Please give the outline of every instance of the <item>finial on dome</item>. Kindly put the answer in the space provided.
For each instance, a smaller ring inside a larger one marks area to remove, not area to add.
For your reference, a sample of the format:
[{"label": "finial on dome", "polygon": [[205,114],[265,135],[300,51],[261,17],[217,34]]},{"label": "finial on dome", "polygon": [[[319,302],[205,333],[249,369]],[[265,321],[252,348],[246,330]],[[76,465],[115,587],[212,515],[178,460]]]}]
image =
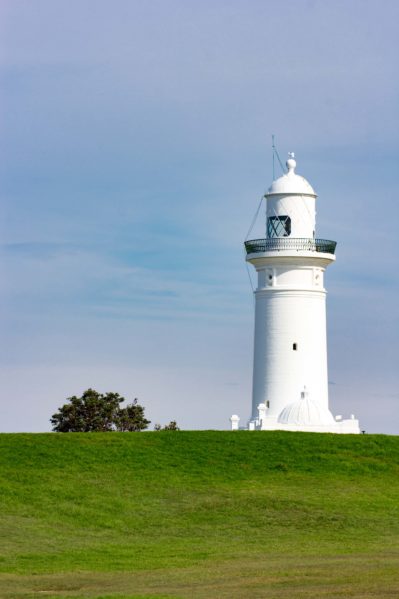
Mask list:
[{"label": "finial on dome", "polygon": [[288,173],[294,173],[294,170],[296,166],[296,162],[294,158],[295,158],[295,153],[293,152],[289,152],[288,154],[289,158],[287,159],[286,164],[288,171]]},{"label": "finial on dome", "polygon": [[308,390],[307,392],[306,384],[303,389],[303,391],[301,391],[301,399],[303,399],[303,400],[308,398],[309,394]]}]

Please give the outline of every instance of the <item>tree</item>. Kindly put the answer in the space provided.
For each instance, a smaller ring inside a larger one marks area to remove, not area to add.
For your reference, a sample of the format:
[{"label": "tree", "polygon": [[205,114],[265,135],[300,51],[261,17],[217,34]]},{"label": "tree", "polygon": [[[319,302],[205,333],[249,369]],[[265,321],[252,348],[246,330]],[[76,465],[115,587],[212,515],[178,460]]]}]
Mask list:
[{"label": "tree", "polygon": [[133,403],[123,408],[119,405],[126,400],[117,393],[111,393],[101,394],[91,388],[83,393],[81,397],[73,396],[51,417],[50,421],[55,432],[101,432],[117,430],[124,431],[139,431],[147,428],[150,423],[144,416],[144,408],[138,404],[137,398]]},{"label": "tree", "polygon": [[174,420],[173,420],[167,425],[166,425],[162,428],[163,427],[159,424],[155,424],[154,427],[154,431],[168,430],[172,430],[177,431],[181,429],[177,426],[177,422]]},{"label": "tree", "polygon": [[177,427],[177,423],[175,420],[171,420],[169,424],[165,425],[163,430],[172,430],[176,431],[180,430],[178,426]]},{"label": "tree", "polygon": [[124,408],[120,408],[118,412],[115,424],[116,424],[117,430],[122,431],[136,432],[148,428],[149,423],[151,422],[144,417],[144,407],[138,404],[137,397],[132,404],[128,405]]}]

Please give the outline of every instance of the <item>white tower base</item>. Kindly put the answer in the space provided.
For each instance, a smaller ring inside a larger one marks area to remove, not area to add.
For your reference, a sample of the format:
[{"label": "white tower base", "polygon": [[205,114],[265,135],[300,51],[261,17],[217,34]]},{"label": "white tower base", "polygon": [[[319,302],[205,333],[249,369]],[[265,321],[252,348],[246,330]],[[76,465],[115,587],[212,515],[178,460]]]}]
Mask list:
[{"label": "white tower base", "polygon": [[286,406],[277,417],[268,414],[268,409],[265,404],[259,404],[257,409],[258,413],[258,418],[249,421],[247,430],[280,430],[310,432],[323,432],[343,434],[360,434],[359,422],[353,415],[348,419],[343,420],[341,416],[338,416],[334,419],[330,411],[310,399],[305,388],[299,400]]}]

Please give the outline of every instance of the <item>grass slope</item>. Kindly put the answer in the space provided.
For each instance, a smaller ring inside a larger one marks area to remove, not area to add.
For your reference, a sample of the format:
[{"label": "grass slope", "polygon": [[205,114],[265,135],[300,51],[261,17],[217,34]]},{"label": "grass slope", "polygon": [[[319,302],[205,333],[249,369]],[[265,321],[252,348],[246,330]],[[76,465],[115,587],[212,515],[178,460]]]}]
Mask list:
[{"label": "grass slope", "polygon": [[162,432],[157,433],[33,434],[0,435],[1,534],[0,559],[0,598],[34,597],[151,598],[248,598],[399,597],[399,438],[373,435],[360,436],[273,432]]}]

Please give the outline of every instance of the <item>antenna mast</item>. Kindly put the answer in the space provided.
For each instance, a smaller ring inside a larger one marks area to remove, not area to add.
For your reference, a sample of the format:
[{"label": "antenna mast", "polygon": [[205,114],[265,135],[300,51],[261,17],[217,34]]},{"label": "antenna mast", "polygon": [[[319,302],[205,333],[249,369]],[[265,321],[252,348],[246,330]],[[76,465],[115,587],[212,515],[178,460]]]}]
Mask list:
[{"label": "antenna mast", "polygon": [[285,170],[281,160],[277,149],[275,145],[275,136],[276,135],[272,134],[272,162],[273,176],[273,180],[275,180],[275,156],[277,156],[278,161],[282,170],[283,174],[285,173]]},{"label": "antenna mast", "polygon": [[274,134],[272,134],[272,170],[273,180],[275,180],[275,149]]}]

